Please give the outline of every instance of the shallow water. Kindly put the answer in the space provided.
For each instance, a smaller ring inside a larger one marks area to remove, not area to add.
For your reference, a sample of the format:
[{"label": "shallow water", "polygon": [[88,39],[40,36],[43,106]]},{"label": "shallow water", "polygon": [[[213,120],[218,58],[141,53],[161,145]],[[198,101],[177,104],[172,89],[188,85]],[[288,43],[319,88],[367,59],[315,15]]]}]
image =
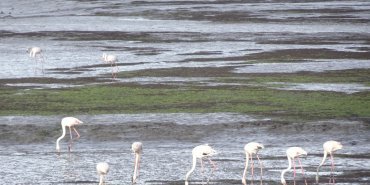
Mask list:
[{"label": "shallow water", "polygon": [[[236,66],[236,72],[251,73],[267,72],[258,69],[250,68],[248,64],[244,64],[248,70],[241,70],[240,63],[234,64],[227,61],[212,60],[212,58],[233,57],[284,49],[310,49],[314,48],[358,52],[358,48],[369,47],[369,43],[365,39],[369,39],[370,2],[364,1],[323,1],[311,2],[281,1],[277,2],[269,1],[258,1],[247,3],[220,1],[209,1],[188,3],[184,1],[124,1],[96,1],[88,3],[83,1],[58,1],[48,2],[48,9],[41,11],[33,6],[35,1],[30,2],[24,0],[16,2],[8,1],[2,1],[0,19],[0,52],[4,54],[0,59],[2,66],[0,73],[0,78],[48,77],[59,78],[70,78],[99,76],[111,72],[107,65],[102,65],[101,56],[103,52],[115,54],[119,58],[120,71],[129,71],[145,69],[183,67]],[[36,64],[25,52],[29,46],[40,46],[44,51],[45,62],[44,67],[46,71],[44,75],[39,69],[41,64]],[[321,71],[347,69],[347,63],[329,59],[326,62],[332,65],[319,66]],[[362,63],[351,68],[369,68],[369,60],[352,59],[347,62]],[[300,42],[312,39],[325,42],[322,44],[300,44]],[[270,67],[271,72],[288,72],[279,70],[285,63]],[[294,41],[290,44],[273,43],[274,41]],[[209,63],[195,61],[200,58],[210,59]],[[196,53],[214,53],[205,55],[196,55]],[[35,3],[45,4],[45,1],[40,0]],[[312,65],[318,65],[316,61],[312,61]]]},{"label": "shallow water", "polygon": [[[213,113],[211,114],[144,114],[76,116],[85,122],[77,128],[83,137],[75,142],[72,153],[67,152],[67,138],[61,141],[62,152],[59,157],[55,152],[55,140],[61,134],[58,116],[33,116],[29,117],[17,116],[0,117],[0,122],[11,127],[12,131],[3,131],[2,135],[11,132],[17,139],[2,137],[0,141],[0,160],[7,162],[2,164],[2,169],[3,182],[7,184],[62,184],[66,183],[77,184],[97,184],[96,163],[102,161],[107,161],[111,167],[108,177],[108,184],[128,184],[133,170],[133,161],[134,157],[130,150],[131,143],[135,141],[142,141],[144,145],[139,184],[183,184],[184,176],[191,166],[191,149],[197,145],[207,143],[216,149],[219,154],[211,158],[217,163],[217,170],[209,177],[217,184],[238,184],[241,177],[244,163],[243,145],[253,140],[265,144],[265,149],[260,151],[260,157],[263,162],[264,171],[263,180],[268,184],[278,183],[281,170],[287,167],[285,151],[289,146],[301,146],[310,154],[301,161],[306,169],[306,175],[309,182],[314,181],[316,168],[322,157],[322,142],[331,139],[341,141],[344,146],[343,150],[338,151],[335,157],[337,184],[344,184],[349,181],[353,184],[366,184],[370,174],[368,169],[370,153],[369,134],[368,123],[358,121],[340,120],[328,120],[316,122],[291,124],[279,123],[273,120],[232,113]],[[37,134],[39,130],[45,130],[55,135],[38,135],[39,140],[33,141],[27,136]],[[198,166],[195,172],[191,177],[191,182],[203,180]],[[328,179],[329,161],[322,168],[322,182]],[[259,169],[256,169],[255,184],[259,178]],[[287,173],[286,178],[292,180],[292,173]],[[24,137],[16,136],[22,132]],[[296,177],[303,178],[299,172]],[[363,172],[359,176],[356,172]]]}]

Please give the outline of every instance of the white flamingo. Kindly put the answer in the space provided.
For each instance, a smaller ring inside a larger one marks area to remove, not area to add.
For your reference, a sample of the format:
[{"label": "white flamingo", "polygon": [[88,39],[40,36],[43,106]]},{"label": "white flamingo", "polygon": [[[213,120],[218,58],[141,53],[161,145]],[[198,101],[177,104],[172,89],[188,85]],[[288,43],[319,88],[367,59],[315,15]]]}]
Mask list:
[{"label": "white flamingo", "polygon": [[209,161],[213,166],[212,172],[213,172],[216,166],[215,166],[214,162],[208,158],[218,153],[211,147],[206,144],[204,145],[200,145],[195,147],[192,151],[193,160],[192,161],[192,167],[187,173],[185,179],[185,185],[188,185],[188,179],[192,172],[195,170],[197,158],[201,160],[202,171],[203,169],[203,158],[207,158]]},{"label": "white flamingo", "polygon": [[134,169],[134,173],[132,179],[132,183],[136,183],[136,181],[139,176],[140,163],[140,159],[142,152],[142,143],[140,142],[135,142],[133,143],[131,148],[135,155]]},{"label": "white flamingo", "polygon": [[70,136],[70,140],[68,148],[70,152],[71,151],[73,138],[71,129],[73,129],[77,135],[77,139],[80,138],[80,134],[78,132],[75,127],[76,126],[83,123],[83,122],[76,118],[72,117],[66,117],[61,120],[62,131],[62,136],[59,137],[56,142],[56,149],[59,154],[60,150],[59,141],[65,137],[66,133],[66,128],[64,127],[69,127]]},{"label": "white flamingo", "polygon": [[[317,169],[316,178],[316,183],[320,182],[319,181],[319,170],[320,168],[324,163],[326,159],[328,154],[330,155],[331,163],[331,174],[333,173],[334,169],[334,160],[333,153],[338,150],[342,149],[343,146],[342,145],[340,142],[334,141],[330,140],[332,141],[328,141],[323,144],[324,154],[322,161],[319,165]],[[333,183],[335,183],[334,180],[333,178]],[[332,179],[330,179],[329,184],[331,180]]]},{"label": "white flamingo", "polygon": [[259,150],[264,148],[264,146],[262,144],[254,142],[250,142],[244,146],[244,150],[246,155],[246,159],[245,168],[243,174],[242,181],[243,185],[246,185],[246,177],[248,165],[249,159],[250,157],[251,163],[251,168],[252,180],[253,178],[254,172],[254,168],[253,155],[257,155],[256,156],[260,165],[261,171],[261,185],[262,183],[262,164],[257,153],[258,153]]},{"label": "white flamingo", "polygon": [[[299,147],[289,147],[286,152],[289,164],[287,169],[283,170],[281,174],[281,183],[284,185],[286,185],[287,184],[284,178],[284,174],[292,168],[292,162],[293,160],[294,176],[294,180],[295,178],[296,173],[295,166],[295,158],[297,158],[301,167],[302,171],[303,176],[304,175],[304,171],[301,163],[299,157],[303,155],[307,155],[307,152],[301,148]],[[305,180],[305,184],[307,185],[306,178]],[[294,183],[295,185],[295,180]]]},{"label": "white flamingo", "polygon": [[27,49],[27,54],[28,52],[30,57],[35,59],[36,65],[37,65],[39,58],[41,62],[41,67],[42,73],[44,73],[44,69],[43,65],[44,61],[44,58],[42,54],[42,49],[39,47],[32,47]]},{"label": "white flamingo", "polygon": [[111,55],[109,54],[103,53],[102,57],[104,62],[109,63],[111,65],[112,69],[112,75],[113,79],[115,79],[119,70],[117,64],[116,64],[118,61],[117,57],[115,55]]},{"label": "white flamingo", "polygon": [[96,169],[99,175],[99,185],[101,185],[105,184],[105,177],[109,171],[109,167],[108,163],[104,162],[101,162],[96,165]]}]

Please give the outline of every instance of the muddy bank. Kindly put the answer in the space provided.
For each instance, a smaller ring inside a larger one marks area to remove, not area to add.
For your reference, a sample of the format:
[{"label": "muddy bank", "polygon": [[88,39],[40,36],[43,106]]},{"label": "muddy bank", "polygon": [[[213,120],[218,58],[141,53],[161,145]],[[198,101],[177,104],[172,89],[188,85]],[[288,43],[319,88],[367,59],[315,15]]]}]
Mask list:
[{"label": "muddy bank", "polygon": [[[214,115],[216,114],[198,114],[181,114],[186,117],[193,115],[193,117],[178,119],[175,117],[180,114],[121,115],[117,117],[127,117],[125,121],[120,121],[116,117],[114,121],[109,121],[109,115],[94,116],[93,119],[82,116],[85,123],[77,128],[83,136],[81,141],[95,141],[99,142],[108,141],[133,140],[152,141],[184,141],[195,142],[203,140],[208,137],[214,135],[221,135],[232,132],[243,135],[253,130],[258,129],[264,132],[264,134],[273,136],[277,135],[293,133],[298,134],[325,133],[329,135],[335,134],[339,132],[345,134],[363,133],[370,128],[370,121],[366,119],[357,121],[341,120],[331,120],[315,122],[297,123],[281,122],[283,121],[256,118],[235,114],[225,114],[222,117]],[[55,140],[61,133],[61,127],[59,121],[52,117],[24,117],[25,120],[21,121],[21,117],[15,117],[10,120],[3,116],[0,128],[0,142],[4,144],[16,144],[41,143]],[[353,145],[357,145],[357,140],[346,140]],[[232,122],[228,116],[236,116]]]}]

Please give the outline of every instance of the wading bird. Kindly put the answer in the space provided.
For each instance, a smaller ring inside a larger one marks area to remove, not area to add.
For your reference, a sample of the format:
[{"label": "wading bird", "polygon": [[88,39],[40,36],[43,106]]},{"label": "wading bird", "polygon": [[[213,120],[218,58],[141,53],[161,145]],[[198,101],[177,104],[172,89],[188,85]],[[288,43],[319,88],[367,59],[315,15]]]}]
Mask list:
[{"label": "wading bird", "polygon": [[211,147],[206,144],[207,145],[200,145],[195,147],[192,151],[193,160],[192,161],[192,167],[187,173],[185,179],[185,185],[188,185],[188,179],[192,172],[195,170],[197,159],[199,159],[201,160],[201,164],[202,170],[203,172],[203,159],[206,158],[210,161],[209,162],[213,165],[212,173],[216,167],[213,161],[211,161],[209,157],[213,156],[214,155],[218,153]]},{"label": "wading bird", "polygon": [[131,148],[135,155],[134,169],[134,173],[132,179],[132,183],[136,183],[136,181],[139,176],[140,163],[140,159],[142,152],[142,143],[140,142],[135,142],[133,143]]},{"label": "wading bird", "polygon": [[105,177],[109,171],[109,167],[108,163],[104,162],[101,162],[96,165],[96,169],[99,175],[100,180],[99,181],[99,185],[101,185],[105,184]]},{"label": "wading bird", "polygon": [[[331,163],[331,176],[335,168],[334,163],[333,153],[338,150],[343,148],[341,147],[343,147],[341,143],[336,141],[328,141],[323,144],[324,154],[322,161],[319,165],[317,169],[316,178],[316,183],[320,182],[319,181],[319,170],[322,165],[323,165],[326,159],[328,154],[330,155]],[[330,178],[329,183],[331,183],[331,179]],[[335,183],[334,180],[333,178],[333,183]]]},{"label": "wading bird", "polygon": [[72,132],[71,129],[73,129],[77,135],[77,140],[80,136],[80,135],[77,131],[75,127],[75,126],[84,123],[76,118],[72,117],[66,117],[61,120],[62,131],[62,136],[59,137],[56,142],[56,149],[59,154],[60,150],[59,141],[65,137],[66,133],[66,128],[64,127],[69,127],[70,137],[70,141],[68,146],[68,150],[71,151],[73,140]]},{"label": "wading bird", "polygon": [[27,49],[27,53],[29,53],[29,56],[35,59],[36,64],[36,66],[39,60],[40,60],[41,64],[41,69],[43,74],[44,72],[43,62],[44,64],[44,58],[42,54],[42,49],[39,47],[32,47]]},{"label": "wading bird", "polygon": [[253,178],[254,172],[254,168],[253,155],[257,155],[256,156],[260,165],[261,171],[261,185],[262,183],[262,164],[257,153],[258,153],[259,150],[264,148],[264,146],[262,144],[254,142],[250,142],[244,146],[244,150],[246,155],[246,159],[245,168],[243,174],[242,181],[243,185],[246,185],[246,177],[248,165],[249,159],[250,157],[251,163],[251,168],[252,180]]},{"label": "wading bird", "polygon": [[[286,185],[287,184],[284,178],[284,174],[292,168],[292,162],[293,160],[293,164],[294,172],[293,170],[294,176],[294,180],[296,175],[295,164],[295,158],[297,158],[301,167],[303,176],[304,176],[304,171],[301,163],[299,157],[303,155],[307,155],[307,152],[302,149],[303,148],[297,147],[289,147],[286,152],[289,164],[287,169],[283,170],[281,174],[281,183],[284,185]],[[307,185],[306,178],[305,180],[305,184]],[[294,183],[295,185],[295,180]]]},{"label": "wading bird", "polygon": [[112,71],[112,78],[115,79],[119,70],[117,64],[116,64],[118,61],[117,57],[115,55],[111,55],[104,53],[103,52],[102,58],[105,63],[109,63],[111,65]]}]

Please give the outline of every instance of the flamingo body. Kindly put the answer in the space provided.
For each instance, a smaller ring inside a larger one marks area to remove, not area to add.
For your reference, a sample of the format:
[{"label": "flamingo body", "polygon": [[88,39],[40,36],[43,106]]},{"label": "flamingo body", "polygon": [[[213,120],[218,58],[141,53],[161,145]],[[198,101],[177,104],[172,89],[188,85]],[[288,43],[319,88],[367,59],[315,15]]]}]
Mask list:
[{"label": "flamingo body", "polygon": [[30,57],[35,58],[36,58],[37,55],[40,55],[41,56],[42,49],[39,47],[32,47],[27,49],[27,53],[31,54],[30,55]]},{"label": "flamingo body", "polygon": [[103,56],[102,57],[104,62],[112,64],[116,62],[118,62],[118,60],[116,56],[115,55],[111,55],[109,54],[103,53]]},{"label": "flamingo body", "polygon": [[103,185],[104,183],[104,178],[107,174],[109,171],[109,167],[108,163],[104,162],[101,162],[96,165],[96,169],[99,175],[100,181],[99,180],[99,185]]},{"label": "flamingo body", "polygon": [[59,141],[65,137],[66,133],[65,127],[69,127],[70,136],[71,140],[70,141],[69,150],[71,149],[72,143],[72,138],[73,140],[71,129],[73,129],[77,135],[77,139],[78,137],[79,139],[80,135],[75,128],[75,126],[82,124],[83,122],[78,119],[74,117],[66,117],[61,120],[62,131],[62,136],[59,137],[56,142],[56,148],[57,152],[60,152],[60,148]]}]

